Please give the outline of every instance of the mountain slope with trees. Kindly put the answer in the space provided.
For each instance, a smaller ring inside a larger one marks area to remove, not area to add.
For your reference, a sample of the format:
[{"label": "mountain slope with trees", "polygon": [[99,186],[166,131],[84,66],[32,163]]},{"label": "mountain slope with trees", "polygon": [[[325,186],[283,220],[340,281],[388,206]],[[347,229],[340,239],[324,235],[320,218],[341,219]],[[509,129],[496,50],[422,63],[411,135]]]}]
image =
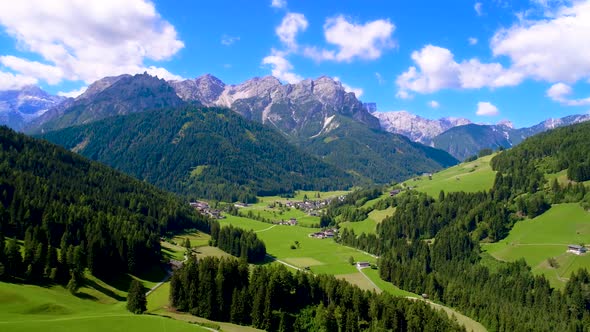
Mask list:
[{"label": "mountain slope with trees", "polygon": [[[65,284],[69,280],[74,291],[86,267],[96,276],[111,276],[126,272],[139,272],[160,262],[160,235],[193,227],[209,233],[209,221],[176,197],[98,163],[90,161],[55,145],[19,134],[5,127],[0,128],[0,246],[7,238],[6,250],[0,250],[0,263],[3,267],[1,278],[14,278],[36,283],[49,280]],[[24,240],[24,255],[22,255],[15,239]]]},{"label": "mountain slope with trees", "polygon": [[584,182],[586,166],[590,159],[590,122],[557,129],[528,139],[517,147],[500,153],[491,160],[492,168],[498,172],[491,190],[473,193],[457,192],[439,194],[437,200],[422,193],[410,191],[382,201],[380,205],[396,207],[396,213],[384,219],[377,229],[377,234],[356,234],[345,229],[339,238],[340,242],[379,255],[380,276],[405,290],[418,293],[427,293],[429,297],[456,308],[479,321],[493,331],[586,331],[590,323],[590,273],[584,269],[572,272],[563,289],[553,289],[545,276],[534,273],[524,260],[513,262],[490,261],[490,257],[482,259],[480,241],[495,242],[505,238],[514,224],[525,218],[532,218],[542,214],[553,204],[568,202],[580,202],[587,210],[590,206],[590,191],[583,183],[574,181],[564,185],[556,181],[548,184],[544,174],[567,170],[569,178]]},{"label": "mountain slope with trees", "polygon": [[110,118],[87,125],[48,133],[44,138],[80,153],[92,159],[100,161],[126,173],[165,189],[193,197],[200,197],[228,201],[254,201],[257,195],[270,195],[288,193],[298,190],[327,190],[347,188],[353,184],[353,177],[334,167],[324,163],[315,157],[301,152],[278,133],[258,123],[249,121],[228,109],[208,108],[190,107],[144,112],[123,117]]}]

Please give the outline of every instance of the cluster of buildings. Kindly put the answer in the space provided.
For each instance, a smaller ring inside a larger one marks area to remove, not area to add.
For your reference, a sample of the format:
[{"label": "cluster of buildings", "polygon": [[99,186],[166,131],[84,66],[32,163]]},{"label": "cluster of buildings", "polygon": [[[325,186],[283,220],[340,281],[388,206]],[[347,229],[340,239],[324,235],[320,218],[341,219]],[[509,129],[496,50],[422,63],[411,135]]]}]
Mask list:
[{"label": "cluster of buildings", "polygon": [[341,201],[344,200],[344,196],[340,196],[336,198],[331,198],[319,200],[306,200],[301,202],[293,201],[287,201],[284,205],[290,208],[295,208],[305,212],[309,215],[314,216],[319,216],[319,210],[327,207],[331,203],[333,199],[337,199]]},{"label": "cluster of buildings", "polygon": [[568,246],[568,252],[578,255],[581,255],[587,252],[587,248],[584,246],[571,244],[569,245]]},{"label": "cluster of buildings", "polygon": [[189,203],[191,207],[192,207],[199,211],[200,214],[216,219],[221,219],[226,218],[221,214],[221,210],[211,208],[207,202],[199,201],[195,201],[197,202],[193,202]]},{"label": "cluster of buildings", "polygon": [[296,226],[297,224],[297,219],[295,218],[291,218],[288,220],[282,220],[274,223],[281,225]]},{"label": "cluster of buildings", "polygon": [[308,236],[315,238],[321,239],[330,238],[334,238],[337,232],[338,232],[337,229],[333,228],[329,229],[328,229],[318,232],[312,233]]}]

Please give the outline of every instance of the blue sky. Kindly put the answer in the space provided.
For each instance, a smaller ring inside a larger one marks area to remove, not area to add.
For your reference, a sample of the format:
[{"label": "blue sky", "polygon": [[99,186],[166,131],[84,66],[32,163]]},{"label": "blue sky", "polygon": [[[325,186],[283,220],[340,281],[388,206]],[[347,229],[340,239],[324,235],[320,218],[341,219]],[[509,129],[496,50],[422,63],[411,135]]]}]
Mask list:
[{"label": "blue sky", "polygon": [[89,84],[103,76],[146,71],[167,79],[191,78],[210,73],[230,84],[236,84],[255,76],[275,75],[285,83],[325,75],[336,77],[364,102],[376,102],[380,111],[407,111],[429,118],[452,116],[466,117],[477,122],[493,123],[507,118],[518,127],[532,125],[547,118],[586,113],[590,110],[590,24],[590,2],[560,0],[418,1],[300,1],[290,0],[238,1],[188,1],[106,0],[95,3],[77,0],[23,0],[0,4],[0,90],[16,88],[25,84],[38,84],[51,93],[79,94]]}]

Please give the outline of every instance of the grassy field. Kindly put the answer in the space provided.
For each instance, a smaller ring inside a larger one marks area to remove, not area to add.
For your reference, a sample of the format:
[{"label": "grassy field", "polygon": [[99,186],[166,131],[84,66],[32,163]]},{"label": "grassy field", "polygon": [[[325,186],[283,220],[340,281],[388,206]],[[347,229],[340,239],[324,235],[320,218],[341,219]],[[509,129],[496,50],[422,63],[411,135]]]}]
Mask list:
[{"label": "grassy field", "polygon": [[[578,268],[583,267],[590,269],[590,254],[579,256],[566,252],[568,244],[590,244],[590,213],[586,212],[576,203],[555,205],[542,215],[536,218],[518,222],[511,231],[508,237],[497,243],[483,245],[484,250],[496,258],[505,261],[513,261],[523,257],[532,268],[534,272],[544,274],[550,281],[553,286],[562,287],[570,274]],[[551,267],[548,262],[548,258],[555,258],[558,267]]]},{"label": "grassy field", "polygon": [[[257,231],[257,235],[265,242],[268,253],[278,259],[288,262],[293,265],[303,268],[309,266],[312,272],[317,273],[323,273],[335,275],[345,274],[349,274],[357,272],[356,268],[348,263],[350,255],[354,257],[355,261],[364,261],[375,262],[375,258],[357,251],[353,249],[342,246],[336,243],[331,239],[321,239],[309,238],[309,234],[318,230],[311,228],[297,226],[273,225],[252,220],[245,218],[227,217],[229,218],[220,220],[221,226],[231,224],[235,226]],[[290,249],[290,247],[295,241],[299,242],[299,249]]]},{"label": "grassy field", "polygon": [[204,246],[208,245],[208,241],[210,240],[210,235],[199,231],[196,232],[178,235],[177,235],[171,239],[178,244],[182,245],[183,242],[188,238],[191,244],[191,247],[195,247]]},{"label": "grassy field", "polygon": [[434,174],[431,181],[427,176],[422,176],[408,180],[404,183],[406,186],[415,187],[416,190],[423,192],[437,199],[441,190],[448,192],[464,191],[467,192],[474,192],[491,189],[495,176],[495,172],[491,169],[490,162],[494,155],[483,157],[471,162],[463,163]]},{"label": "grassy field", "polygon": [[[113,299],[107,300],[108,296],[99,290],[83,287],[80,291],[78,296],[73,296],[65,289],[57,286],[49,288],[29,285],[23,285],[4,283],[0,283],[0,330],[13,332],[22,331],[42,331],[46,332],[81,331],[99,332],[108,331],[123,331],[127,332],[152,330],[187,331],[208,331],[200,327],[183,322],[156,316],[144,315],[134,315],[126,311],[125,302],[117,301]],[[108,301],[112,304],[103,304]]]},{"label": "grassy field", "polygon": [[376,232],[376,228],[377,224],[381,223],[385,217],[393,215],[395,212],[395,207],[390,207],[384,210],[374,210],[369,213],[368,218],[362,221],[358,222],[341,222],[339,225],[342,227],[354,230],[355,234],[367,233],[368,234]]}]

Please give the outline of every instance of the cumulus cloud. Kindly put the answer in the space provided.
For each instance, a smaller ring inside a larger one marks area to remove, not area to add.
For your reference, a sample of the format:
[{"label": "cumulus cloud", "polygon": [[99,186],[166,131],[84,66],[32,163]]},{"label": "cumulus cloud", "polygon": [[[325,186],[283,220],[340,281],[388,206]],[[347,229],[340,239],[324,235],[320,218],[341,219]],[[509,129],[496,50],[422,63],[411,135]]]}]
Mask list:
[{"label": "cumulus cloud", "polygon": [[11,90],[16,90],[21,88],[27,85],[34,85],[38,83],[37,79],[33,77],[18,74],[14,74],[9,72],[0,71],[0,91]]},{"label": "cumulus cloud", "polygon": [[499,111],[496,106],[495,106],[489,102],[478,102],[477,107],[476,115],[481,116],[495,116],[499,114]]},{"label": "cumulus cloud", "polygon": [[272,0],[271,3],[271,7],[276,8],[285,8],[287,5],[287,1],[285,0]]},{"label": "cumulus cloud", "polygon": [[285,58],[286,54],[283,52],[273,50],[270,55],[263,59],[263,64],[271,66],[272,70],[272,75],[280,80],[285,81],[292,84],[296,83],[304,79],[299,75],[293,72],[293,67],[291,63]]},{"label": "cumulus cloud", "polygon": [[398,76],[396,82],[400,91],[424,93],[429,93],[438,91],[442,89],[451,88],[475,89],[485,87],[490,87],[513,86],[519,84],[523,78],[521,74],[505,68],[500,63],[483,63],[475,58],[459,62],[455,61],[454,56],[450,50],[432,45],[427,45],[419,51],[414,51],[411,56],[416,65],[411,67],[405,72]]},{"label": "cumulus cloud", "polygon": [[568,85],[561,82],[552,85],[547,91],[546,95],[553,100],[569,106],[581,106],[590,105],[590,97],[586,98],[578,99],[570,99],[569,96],[573,93],[572,88]]},{"label": "cumulus cloud", "polygon": [[75,98],[79,96],[84,93],[87,89],[89,87],[85,86],[81,87],[81,88],[69,91],[63,92],[65,91],[59,91],[57,94],[57,95],[66,97],[71,98]]},{"label": "cumulus cloud", "polygon": [[483,6],[481,2],[476,2],[474,6],[474,10],[475,10],[477,15],[480,16],[484,15],[483,14]]},{"label": "cumulus cloud", "polygon": [[287,13],[283,19],[281,23],[276,29],[276,33],[282,43],[286,45],[287,48],[294,51],[297,47],[296,37],[298,33],[306,30],[308,26],[308,22],[304,15],[299,13]]},{"label": "cumulus cloud", "polygon": [[395,46],[392,36],[396,26],[388,20],[380,19],[362,24],[354,23],[341,15],[336,17],[327,19],[324,25],[324,34],[326,42],[335,46],[337,50],[319,49],[316,47],[307,47],[304,51],[304,55],[318,61],[328,60],[342,62],[349,62],[355,59],[373,60],[379,58],[384,50]]},{"label": "cumulus cloud", "polygon": [[5,27],[7,34],[15,38],[22,49],[40,55],[44,62],[38,62],[6,55],[2,59],[3,65],[13,71],[45,81],[50,84],[56,84],[64,80],[80,80],[90,83],[102,77],[128,73],[132,74],[147,71],[153,73],[158,73],[160,77],[177,77],[163,68],[143,65],[145,60],[160,61],[167,60],[184,47],[174,27],[160,16],[152,2],[145,0],[131,0],[127,1],[109,0],[94,2],[71,0],[58,0],[54,1],[32,0],[33,1],[0,2],[0,25]]},{"label": "cumulus cloud", "polygon": [[530,20],[524,19],[511,27],[499,30],[492,39],[491,47],[495,56],[506,56],[511,59],[513,68],[532,78],[552,82],[561,82],[572,83],[582,79],[590,79],[590,41],[590,2],[585,2],[576,2],[570,7],[562,6],[550,13],[547,13],[545,18],[538,20]]},{"label": "cumulus cloud", "polygon": [[473,37],[469,37],[468,40],[469,44],[472,45],[476,45],[478,43],[478,39]]},{"label": "cumulus cloud", "polygon": [[428,106],[435,109],[440,107],[440,106],[439,102],[438,102],[434,100],[433,100],[429,102],[428,101]]},{"label": "cumulus cloud", "polygon": [[238,36],[223,35],[221,39],[221,44],[225,46],[230,46],[234,44],[236,42],[240,40],[240,37]]}]

